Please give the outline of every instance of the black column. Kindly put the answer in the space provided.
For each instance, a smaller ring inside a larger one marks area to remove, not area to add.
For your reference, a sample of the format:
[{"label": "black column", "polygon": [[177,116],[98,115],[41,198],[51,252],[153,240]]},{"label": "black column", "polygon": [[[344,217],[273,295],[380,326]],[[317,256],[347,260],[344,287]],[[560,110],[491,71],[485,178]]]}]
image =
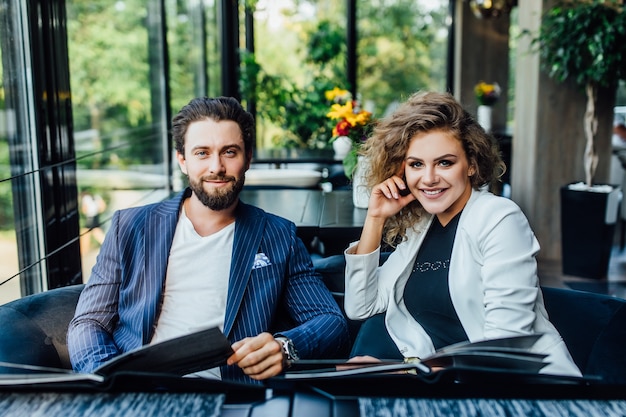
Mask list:
[{"label": "black column", "polygon": [[220,26],[222,37],[222,42],[221,46],[222,50],[222,95],[234,97],[239,100],[241,99],[239,89],[239,57],[238,53],[239,47],[239,31],[238,0],[221,0],[221,13]]},{"label": "black column", "polygon": [[[32,48],[34,103],[38,149],[41,207],[44,225],[43,236],[45,247],[48,287],[53,288],[82,282],[81,262],[79,243],[79,217],[77,191],[75,153],[73,141],[73,128],[66,26],[65,0],[29,0],[29,31],[31,36]],[[27,276],[22,281],[22,295],[31,293],[36,285]],[[21,227],[16,218],[16,228]]]},{"label": "black column", "polygon": [[356,11],[357,9],[356,0],[347,0],[346,3],[347,25],[346,39],[347,53],[347,64],[346,69],[348,86],[352,94],[356,99],[357,89],[357,44],[358,40],[357,35],[357,22]]}]

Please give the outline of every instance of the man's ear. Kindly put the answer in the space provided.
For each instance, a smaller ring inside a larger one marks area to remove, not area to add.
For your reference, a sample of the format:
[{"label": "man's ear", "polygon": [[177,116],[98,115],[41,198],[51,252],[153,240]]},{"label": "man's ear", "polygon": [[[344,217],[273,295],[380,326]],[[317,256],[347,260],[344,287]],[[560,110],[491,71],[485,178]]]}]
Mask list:
[{"label": "man's ear", "polygon": [[246,171],[250,169],[251,165],[251,163],[253,155],[252,151],[250,151],[246,153],[246,167],[245,169]]},{"label": "man's ear", "polygon": [[184,155],[177,151],[176,154],[177,160],[182,173],[185,175],[188,175],[186,165],[186,161],[184,157]]}]

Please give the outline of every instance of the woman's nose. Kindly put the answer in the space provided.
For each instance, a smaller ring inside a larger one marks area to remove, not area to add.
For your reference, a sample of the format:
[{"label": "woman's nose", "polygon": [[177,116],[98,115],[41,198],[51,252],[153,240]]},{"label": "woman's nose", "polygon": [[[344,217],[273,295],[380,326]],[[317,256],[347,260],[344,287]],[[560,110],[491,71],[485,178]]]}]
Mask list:
[{"label": "woman's nose", "polygon": [[422,177],[423,182],[427,183],[428,184],[436,183],[438,175],[437,174],[436,169],[433,165],[432,167],[427,167],[423,172],[423,179]]}]

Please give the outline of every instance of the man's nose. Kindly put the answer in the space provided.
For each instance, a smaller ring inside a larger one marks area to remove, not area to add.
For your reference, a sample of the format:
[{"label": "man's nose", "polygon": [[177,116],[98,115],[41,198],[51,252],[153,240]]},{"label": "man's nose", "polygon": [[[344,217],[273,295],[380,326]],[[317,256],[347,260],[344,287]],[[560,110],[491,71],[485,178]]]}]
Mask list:
[{"label": "man's nose", "polygon": [[220,173],[224,171],[224,165],[222,162],[221,156],[219,154],[215,154],[210,157],[209,164],[209,168],[210,172],[215,173]]}]

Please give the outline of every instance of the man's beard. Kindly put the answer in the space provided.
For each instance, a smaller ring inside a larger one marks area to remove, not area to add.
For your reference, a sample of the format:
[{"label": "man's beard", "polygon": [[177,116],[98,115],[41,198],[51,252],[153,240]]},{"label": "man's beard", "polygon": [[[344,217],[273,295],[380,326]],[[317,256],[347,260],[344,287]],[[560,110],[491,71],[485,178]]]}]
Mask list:
[{"label": "man's beard", "polygon": [[[204,205],[212,210],[217,211],[223,210],[231,206],[237,199],[239,194],[243,188],[245,180],[245,175],[243,172],[239,179],[231,176],[205,176],[196,181],[189,178],[189,186],[197,197]],[[231,181],[231,186],[227,188],[214,188],[211,193],[207,192],[203,187],[204,181],[208,180],[227,181]]]}]

